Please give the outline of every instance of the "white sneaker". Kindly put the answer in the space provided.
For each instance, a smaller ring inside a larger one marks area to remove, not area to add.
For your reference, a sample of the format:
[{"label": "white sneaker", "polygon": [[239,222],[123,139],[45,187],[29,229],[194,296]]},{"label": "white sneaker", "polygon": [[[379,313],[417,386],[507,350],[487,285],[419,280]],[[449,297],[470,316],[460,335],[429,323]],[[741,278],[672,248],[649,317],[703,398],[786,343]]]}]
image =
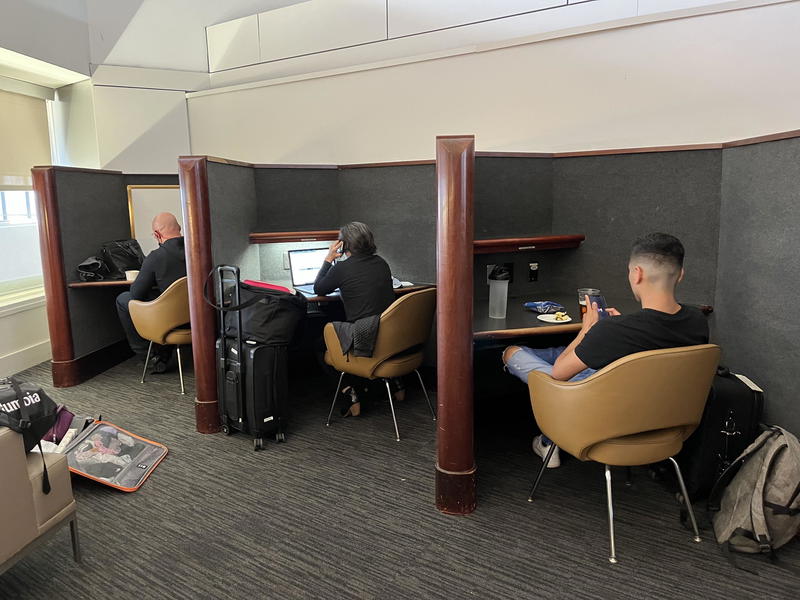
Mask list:
[{"label": "white sneaker", "polygon": [[[545,445],[543,442],[543,435],[534,436],[532,443],[532,451],[536,454],[544,461],[550,449],[550,445]],[[550,458],[547,468],[558,468],[560,465],[560,451],[557,446]]]}]

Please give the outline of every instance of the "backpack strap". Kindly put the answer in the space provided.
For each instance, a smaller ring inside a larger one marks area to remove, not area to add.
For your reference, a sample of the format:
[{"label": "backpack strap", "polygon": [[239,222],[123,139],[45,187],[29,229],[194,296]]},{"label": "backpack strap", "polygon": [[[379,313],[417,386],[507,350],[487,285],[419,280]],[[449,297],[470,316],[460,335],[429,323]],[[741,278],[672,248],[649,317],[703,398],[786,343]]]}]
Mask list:
[{"label": "backpack strap", "polygon": [[774,436],[780,433],[772,429],[765,431],[732,462],[719,476],[712,487],[708,497],[706,506],[707,512],[716,512],[720,510],[720,506],[719,501],[723,491],[746,459],[759,450]]},{"label": "backpack strap", "polygon": [[772,548],[771,539],[764,512],[764,497],[766,481],[768,476],[772,469],[773,464],[779,453],[785,449],[787,445],[781,441],[777,441],[768,449],[763,461],[751,498],[751,515],[753,535],[760,548],[762,553],[772,553]]}]

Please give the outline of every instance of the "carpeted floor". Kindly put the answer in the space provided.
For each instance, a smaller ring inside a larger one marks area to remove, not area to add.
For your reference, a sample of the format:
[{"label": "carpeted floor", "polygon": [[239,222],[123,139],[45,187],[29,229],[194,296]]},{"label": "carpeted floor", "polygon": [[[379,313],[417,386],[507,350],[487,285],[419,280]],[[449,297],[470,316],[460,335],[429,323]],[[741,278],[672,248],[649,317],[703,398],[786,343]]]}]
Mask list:
[{"label": "carpeted floor", "polygon": [[[293,377],[293,418],[285,444],[269,443],[263,452],[253,452],[249,437],[195,434],[191,373],[186,396],[178,395],[177,375],[159,376],[142,386],[134,361],[129,361],[79,386],[52,390],[48,365],[41,365],[20,375],[23,380],[40,383],[75,412],[96,415],[170,447],[169,455],[137,493],[122,493],[81,478],[72,479],[79,510],[84,565],[72,563],[67,529],[0,577],[0,597],[11,599],[77,598],[91,600],[332,598],[722,598],[797,598],[800,587],[800,541],[781,550],[781,565],[746,561],[759,575],[732,568],[721,554],[708,531],[698,545],[678,523],[678,507],[668,493],[638,470],[633,489],[626,489],[621,471],[614,482],[619,565],[609,565],[603,466],[566,459],[561,469],[547,471],[537,501],[529,505],[525,498],[538,460],[530,451],[530,432],[499,419],[480,419],[478,438],[479,509],[469,517],[444,516],[433,508],[435,429],[423,397],[411,383],[407,400],[397,407],[402,442],[395,442],[388,403],[374,404],[362,419],[335,419],[330,429],[323,427],[333,387],[328,380]],[[480,415],[503,413],[483,405]]]}]

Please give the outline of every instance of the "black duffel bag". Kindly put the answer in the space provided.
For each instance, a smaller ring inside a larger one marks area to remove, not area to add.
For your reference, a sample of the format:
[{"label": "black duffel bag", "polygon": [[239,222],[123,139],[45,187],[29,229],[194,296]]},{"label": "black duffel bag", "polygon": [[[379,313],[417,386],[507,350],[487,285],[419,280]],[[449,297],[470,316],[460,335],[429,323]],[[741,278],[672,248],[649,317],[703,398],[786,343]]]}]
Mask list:
[{"label": "black duffel bag", "polygon": [[[25,451],[30,452],[37,444],[41,453],[41,439],[55,423],[57,415],[57,404],[38,386],[25,383],[20,383],[12,377],[0,379],[0,426],[6,426],[22,435]],[[43,469],[42,489],[46,495],[50,492],[50,485],[45,460],[42,453]]]},{"label": "black duffel bag", "polygon": [[78,265],[76,269],[80,280],[85,282],[100,281],[109,278],[110,273],[108,268],[101,258],[97,256],[90,256]]},{"label": "black duffel bag", "polygon": [[238,287],[230,286],[225,290],[221,305],[216,304],[209,299],[207,284],[217,271],[216,267],[209,275],[205,288],[205,297],[207,302],[216,309],[223,312],[226,336],[236,337],[239,321],[241,317],[241,336],[243,340],[268,345],[287,345],[291,342],[299,323],[306,315],[307,299],[299,293],[292,294],[285,291],[238,282]]},{"label": "black duffel bag", "polygon": [[108,279],[125,279],[125,271],[134,270],[140,270],[142,264],[144,260],[144,256],[138,241],[134,239],[129,239],[125,240],[116,240],[103,243],[101,247],[101,257],[103,261],[107,266],[110,272]]}]

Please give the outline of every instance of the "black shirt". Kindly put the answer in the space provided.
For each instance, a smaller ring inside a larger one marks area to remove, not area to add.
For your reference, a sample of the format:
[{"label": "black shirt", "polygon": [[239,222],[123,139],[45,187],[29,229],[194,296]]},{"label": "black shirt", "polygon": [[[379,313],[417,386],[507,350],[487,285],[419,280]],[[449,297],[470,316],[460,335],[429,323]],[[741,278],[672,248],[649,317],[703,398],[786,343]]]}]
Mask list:
[{"label": "black shirt", "polygon": [[186,262],[183,236],[166,240],[159,247],[148,254],[144,260],[139,273],[130,290],[131,299],[147,301],[156,298],[175,281],[186,275]]},{"label": "black shirt", "polygon": [[327,261],[323,263],[314,284],[314,292],[319,295],[327,295],[339,287],[347,320],[353,322],[364,317],[381,314],[395,300],[390,269],[385,260],[376,255],[354,255],[333,265]]},{"label": "black shirt", "polygon": [[634,353],[651,350],[702,344],[708,343],[709,335],[708,325],[706,319],[699,309],[682,305],[680,310],[674,315],[651,309],[642,309],[634,313],[606,318],[595,324],[574,351],[579,359],[589,367],[598,370],[620,358]]}]

